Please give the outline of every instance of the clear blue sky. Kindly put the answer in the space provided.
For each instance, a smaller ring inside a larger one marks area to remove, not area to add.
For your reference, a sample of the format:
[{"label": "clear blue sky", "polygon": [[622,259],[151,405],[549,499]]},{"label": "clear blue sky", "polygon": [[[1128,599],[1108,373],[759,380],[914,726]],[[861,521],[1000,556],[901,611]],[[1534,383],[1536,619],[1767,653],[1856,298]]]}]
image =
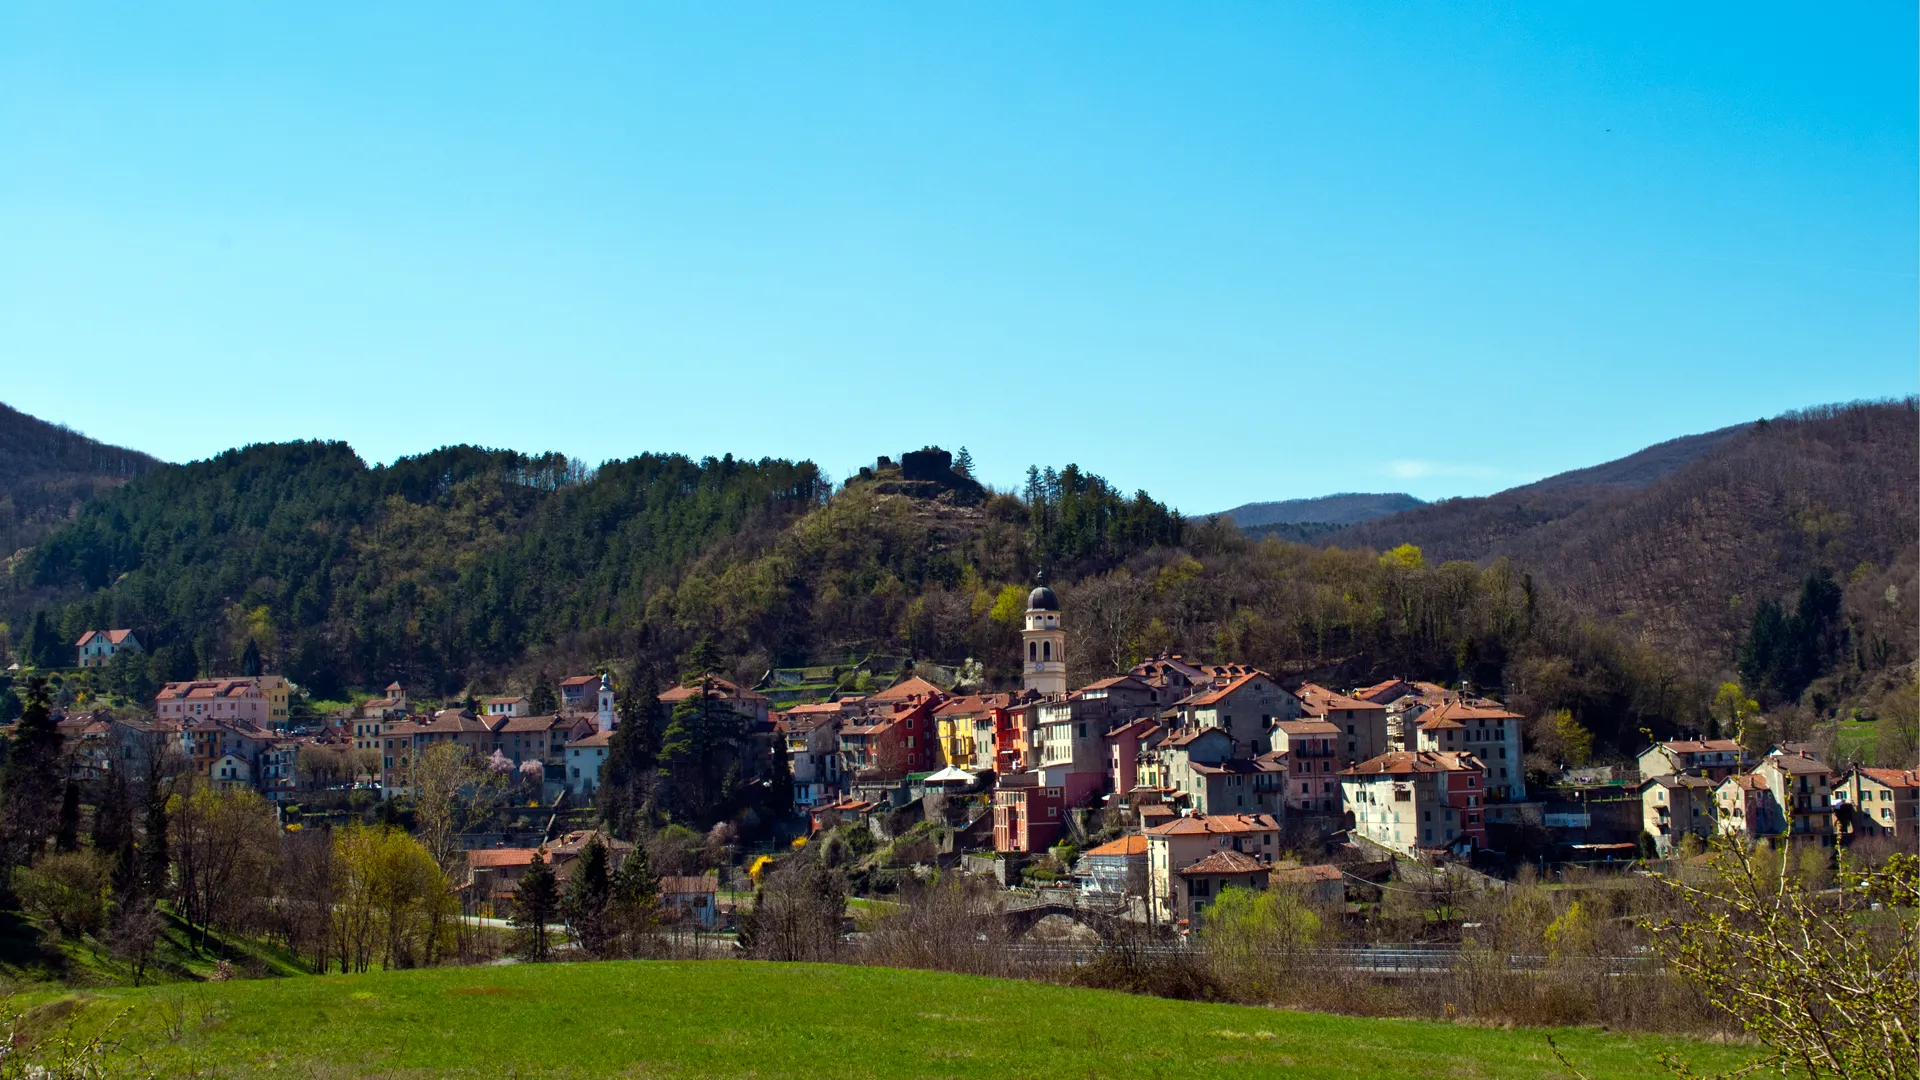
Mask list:
[{"label": "clear blue sky", "polygon": [[650,450],[811,457],[835,475],[923,443],[970,447],[986,480],[1012,486],[1028,464],[1073,462],[1196,511],[1345,489],[1478,494],[1624,454],[1654,441],[1822,402],[1916,391],[1916,19],[1913,5],[1327,4],[20,4],[0,6],[0,400],[99,437],[181,461],[252,441],[342,437],[373,461],[459,441],[611,459]]}]

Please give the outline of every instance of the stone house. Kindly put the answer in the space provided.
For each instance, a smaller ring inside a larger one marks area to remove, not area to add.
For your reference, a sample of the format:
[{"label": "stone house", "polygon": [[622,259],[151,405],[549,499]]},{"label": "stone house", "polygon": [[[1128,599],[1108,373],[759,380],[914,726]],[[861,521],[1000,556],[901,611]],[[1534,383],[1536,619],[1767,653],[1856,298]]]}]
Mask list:
[{"label": "stone house", "polygon": [[1484,799],[1484,766],[1473,755],[1464,753],[1390,752],[1341,772],[1344,805],[1354,816],[1353,833],[1401,854],[1474,851],[1485,846]]}]

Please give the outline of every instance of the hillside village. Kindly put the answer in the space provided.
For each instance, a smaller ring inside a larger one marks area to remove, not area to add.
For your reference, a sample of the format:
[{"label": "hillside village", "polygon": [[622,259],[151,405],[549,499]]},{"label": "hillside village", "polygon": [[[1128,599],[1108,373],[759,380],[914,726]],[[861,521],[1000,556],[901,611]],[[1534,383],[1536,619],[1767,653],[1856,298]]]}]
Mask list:
[{"label": "hillside village", "polygon": [[[788,814],[762,831],[770,841],[821,835],[851,824],[885,841],[910,833],[936,839],[927,859],[993,878],[996,884],[1188,933],[1226,888],[1301,882],[1337,899],[1357,866],[1402,860],[1507,873],[1517,864],[1620,864],[1677,854],[1691,837],[1779,838],[1824,849],[1875,837],[1911,851],[1920,832],[1920,771],[1832,765],[1806,744],[1751,755],[1732,739],[1678,739],[1645,748],[1634,768],[1568,770],[1543,789],[1531,789],[1523,767],[1522,716],[1472,690],[1398,679],[1340,690],[1309,682],[1291,686],[1249,666],[1164,654],[1076,688],[1068,680],[1066,613],[1046,585],[1028,594],[1021,632],[1021,686],[995,692],[905,673],[883,688],[773,706],[795,693],[772,678],[756,690],[707,674],[658,694],[663,711],[691,705],[737,724],[728,782],[778,792]],[[145,718],[71,711],[57,718],[71,780],[95,786],[117,769],[140,773],[163,754],[215,790],[247,788],[286,808],[344,789],[392,801],[413,794],[414,766],[432,746],[450,743],[550,815],[544,826],[466,836],[468,900],[501,903],[536,857],[561,867],[603,823],[593,812],[622,717],[611,673],[569,676],[538,696],[486,696],[456,708],[421,708],[398,682],[347,710],[295,724],[289,680],[270,674],[166,683]],[[724,919],[717,879],[680,876],[662,883],[672,906],[710,927]],[[127,630],[91,631],[74,643],[76,668],[97,667],[141,642]]]}]

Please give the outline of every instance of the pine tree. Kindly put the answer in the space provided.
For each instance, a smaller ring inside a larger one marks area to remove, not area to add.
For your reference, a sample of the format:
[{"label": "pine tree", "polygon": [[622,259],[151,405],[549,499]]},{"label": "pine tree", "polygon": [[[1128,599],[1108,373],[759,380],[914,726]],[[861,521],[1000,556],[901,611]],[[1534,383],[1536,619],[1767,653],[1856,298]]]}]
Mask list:
[{"label": "pine tree", "polygon": [[590,837],[569,880],[562,903],[562,913],[585,951],[596,958],[607,955],[611,936],[608,924],[608,909],[612,887],[607,849],[598,836]]},{"label": "pine tree", "polygon": [[250,638],[243,653],[241,664],[241,672],[244,677],[258,677],[262,672],[262,660],[261,653],[256,641]]},{"label": "pine tree", "polygon": [[529,694],[529,705],[533,715],[544,716],[557,712],[557,705],[554,693],[551,687],[552,681],[548,672],[543,668],[537,674],[535,684]]},{"label": "pine tree", "polygon": [[55,849],[60,852],[78,851],[81,811],[79,786],[70,778],[64,788],[59,812],[55,843]]},{"label": "pine tree", "polygon": [[953,471],[968,478],[973,478],[974,461],[967,447],[962,445],[953,466]]},{"label": "pine tree", "polygon": [[608,910],[612,933],[618,937],[612,946],[621,955],[633,956],[641,952],[643,941],[653,926],[658,904],[658,885],[651,871],[650,862],[644,847],[636,847],[626,858],[611,881]]},{"label": "pine tree", "polygon": [[537,851],[521,879],[515,893],[511,921],[519,930],[523,957],[531,961],[545,961],[550,955],[550,924],[558,912],[559,898],[556,878],[543,853]]},{"label": "pine tree", "polygon": [[5,766],[0,768],[0,855],[8,864],[27,864],[39,856],[57,827],[65,777],[60,758],[61,737],[51,716],[47,680],[41,676],[30,681],[25,708],[9,739]]},{"label": "pine tree", "polygon": [[716,803],[730,794],[727,780],[744,732],[743,718],[729,703],[717,698],[710,681],[702,680],[700,692],[679,702],[661,739],[659,775],[667,789],[671,808],[681,819],[705,826]]},{"label": "pine tree", "polygon": [[710,636],[702,636],[684,658],[682,663],[683,677],[690,682],[717,673],[722,665],[722,657],[716,644]]}]

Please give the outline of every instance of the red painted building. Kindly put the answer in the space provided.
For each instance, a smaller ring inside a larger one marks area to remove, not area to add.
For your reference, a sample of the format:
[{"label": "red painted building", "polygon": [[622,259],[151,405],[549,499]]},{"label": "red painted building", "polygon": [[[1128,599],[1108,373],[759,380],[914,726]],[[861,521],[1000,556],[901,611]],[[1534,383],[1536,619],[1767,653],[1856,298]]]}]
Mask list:
[{"label": "red painted building", "polygon": [[1001,776],[994,797],[994,847],[997,852],[1038,852],[1052,846],[1061,836],[1064,825],[1065,801],[1063,788],[1045,786],[1039,773],[1025,772]]}]

